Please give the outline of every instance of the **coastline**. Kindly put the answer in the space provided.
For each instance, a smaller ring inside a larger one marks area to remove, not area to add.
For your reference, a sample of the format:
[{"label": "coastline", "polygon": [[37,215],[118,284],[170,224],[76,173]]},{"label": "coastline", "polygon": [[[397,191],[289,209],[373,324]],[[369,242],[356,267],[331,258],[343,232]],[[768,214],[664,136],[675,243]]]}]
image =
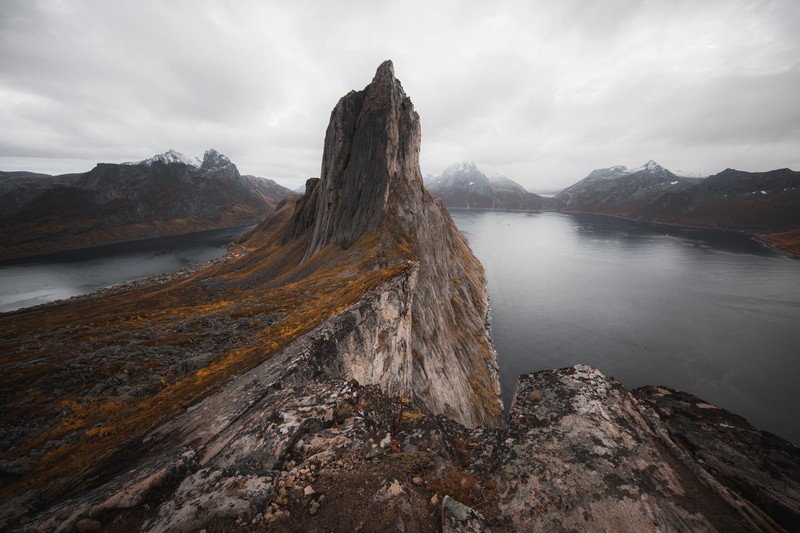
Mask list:
[{"label": "coastline", "polygon": [[506,208],[502,209],[490,208],[447,207],[448,210],[471,211],[525,212],[536,213],[554,212],[554,213],[601,216],[636,222],[644,222],[668,227],[720,231],[745,235],[766,247],[778,250],[793,259],[800,260],[800,229],[772,232],[765,230],[747,230],[724,227],[674,223],[642,218],[627,217],[622,215],[586,211],[555,209],[531,210]]}]

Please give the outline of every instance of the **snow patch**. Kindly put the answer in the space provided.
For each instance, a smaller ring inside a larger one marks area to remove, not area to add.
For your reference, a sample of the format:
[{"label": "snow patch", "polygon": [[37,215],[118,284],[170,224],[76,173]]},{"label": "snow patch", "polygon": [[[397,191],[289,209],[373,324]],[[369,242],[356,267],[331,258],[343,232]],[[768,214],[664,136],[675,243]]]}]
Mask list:
[{"label": "snow patch", "polygon": [[638,173],[643,171],[654,172],[663,167],[660,167],[655,161],[651,160],[644,165],[627,171],[628,174]]},{"label": "snow patch", "polygon": [[709,175],[700,173],[692,172],[681,170],[670,170],[675,176],[685,178],[705,178]]},{"label": "snow patch", "polygon": [[131,165],[135,165],[139,164],[149,166],[156,162],[159,162],[167,164],[172,163],[180,163],[199,168],[202,163],[198,158],[191,156],[187,156],[170,148],[170,150],[162,154],[158,154],[148,159],[137,162],[127,162],[122,164]]},{"label": "snow patch", "polygon": [[476,166],[473,162],[461,162],[450,166],[446,168],[442,174],[442,176],[451,174],[460,173],[473,172],[477,172],[478,170]]}]

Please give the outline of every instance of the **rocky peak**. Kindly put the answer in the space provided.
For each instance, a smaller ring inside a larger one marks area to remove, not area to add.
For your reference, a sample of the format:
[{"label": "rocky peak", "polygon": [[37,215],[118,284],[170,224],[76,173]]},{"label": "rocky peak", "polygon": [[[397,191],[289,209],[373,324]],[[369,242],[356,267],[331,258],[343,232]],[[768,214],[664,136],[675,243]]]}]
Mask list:
[{"label": "rocky peak", "polygon": [[331,242],[347,248],[365,232],[375,231],[382,221],[390,191],[394,188],[422,184],[418,163],[420,140],[419,118],[399,81],[395,79],[392,61],[386,61],[379,66],[371,83],[361,91],[352,91],[340,99],[332,112],[326,135],[321,166],[319,200],[316,205],[316,226],[305,257],[309,257]]},{"label": "rocky peak", "polygon": [[[460,162],[447,167],[438,178],[434,179],[430,184],[430,189],[441,196],[446,190],[457,189],[462,190],[466,193],[484,196],[490,201],[492,194],[492,187],[488,178],[473,162]],[[477,198],[473,198],[472,204],[479,203]]]},{"label": "rocky peak", "polygon": [[210,149],[205,152],[201,166],[200,165],[201,170],[206,171],[221,169],[233,164],[229,158],[213,149]]},{"label": "rocky peak", "polygon": [[124,163],[129,165],[134,164],[144,165],[149,167],[156,163],[170,164],[171,163],[178,163],[183,164],[197,168],[201,168],[201,162],[195,157],[186,155],[170,148],[168,151],[162,154],[157,154],[150,158],[140,161],[137,163]]},{"label": "rocky peak", "polygon": [[668,171],[663,167],[654,161],[650,160],[645,164],[636,168],[628,170],[629,174],[643,173],[654,174],[662,174]]},{"label": "rocky peak", "polygon": [[461,162],[452,165],[448,167],[443,171],[442,176],[443,177],[449,176],[457,174],[472,173],[480,173],[480,172],[474,162]]},{"label": "rocky peak", "polygon": [[302,199],[297,202],[291,223],[283,236],[284,244],[300,238],[309,238],[302,262],[308,261],[327,246],[349,249],[364,235],[378,237],[377,251],[381,264],[419,264],[419,274],[413,287],[409,286],[411,328],[409,338],[401,343],[396,357],[405,358],[408,364],[398,366],[413,375],[401,376],[389,374],[370,382],[393,392],[393,383],[409,383],[412,394],[422,398],[434,412],[447,415],[469,426],[499,424],[502,408],[496,357],[487,326],[488,303],[483,269],[442,205],[435,202],[424,187],[419,165],[420,121],[412,103],[395,77],[391,60],[379,66],[371,83],[361,91],[352,91],[340,99],[332,112],[326,135],[319,182],[310,182]]}]

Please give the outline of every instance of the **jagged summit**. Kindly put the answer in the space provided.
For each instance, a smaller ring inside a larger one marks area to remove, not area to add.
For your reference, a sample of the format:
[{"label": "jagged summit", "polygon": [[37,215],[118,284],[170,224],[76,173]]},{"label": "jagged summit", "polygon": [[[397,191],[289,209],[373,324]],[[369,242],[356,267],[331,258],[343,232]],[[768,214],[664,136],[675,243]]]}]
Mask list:
[{"label": "jagged summit", "polygon": [[212,148],[205,152],[200,169],[204,171],[218,170],[219,169],[224,168],[233,164],[228,157]]},{"label": "jagged summit", "polygon": [[201,161],[197,158],[192,156],[188,156],[170,148],[166,153],[154,155],[150,158],[137,162],[127,162],[122,164],[131,165],[139,165],[152,166],[152,164],[157,162],[166,164],[173,163],[182,163],[197,168],[201,168]]},{"label": "jagged summit", "polygon": [[446,176],[458,173],[471,172],[480,172],[474,162],[459,162],[449,166],[442,172],[442,176]]},{"label": "jagged summit", "polygon": [[332,112],[325,139],[320,180],[308,180],[305,194],[297,203],[289,225],[281,238],[284,244],[309,239],[301,262],[312,264],[343,249],[363,250],[369,244],[370,253],[376,253],[380,264],[419,264],[410,311],[413,327],[405,349],[394,357],[405,360],[412,374],[385,384],[380,376],[373,378],[391,391],[401,383],[408,383],[414,395],[424,399],[434,412],[443,413],[467,425],[497,425],[502,410],[496,360],[485,323],[488,307],[482,268],[446,211],[424,188],[419,165],[421,134],[419,117],[396,77],[390,60],[379,66],[371,83],[361,91],[352,91],[340,99]]},{"label": "jagged summit", "polygon": [[629,169],[626,165],[616,165],[611,167],[594,170],[586,177],[592,179],[617,179],[622,177],[640,173],[655,174],[662,174],[669,171],[653,160],[649,160],[648,162],[641,166]]},{"label": "jagged summit", "polygon": [[427,186],[431,193],[440,198],[446,207],[461,208],[539,210],[543,209],[543,199],[539,196],[528,192],[520,185],[508,177],[497,174],[489,177],[485,174],[472,162],[461,162],[448,166],[439,177],[432,177],[427,180]]},{"label": "jagged summit", "polygon": [[469,187],[476,191],[482,191],[489,194],[490,189],[489,180],[487,176],[482,172],[478,168],[473,162],[461,162],[448,166],[439,177],[432,180],[431,187],[435,188],[448,187]]},{"label": "jagged summit", "polygon": [[87,172],[45,179],[16,179],[14,188],[0,186],[0,241],[3,245],[0,255],[1,259],[58,251],[122,241],[178,234],[257,223],[291,192],[270,180],[240,175],[236,167],[227,157],[212,149],[205,153],[203,162],[172,150],[138,162],[122,164],[98,163],[95,168]]},{"label": "jagged summit", "polygon": [[204,171],[211,171],[221,169],[233,164],[229,158],[212,148],[205,151],[202,161],[194,156],[188,156],[171,148],[168,151],[137,162],[127,162],[122,164],[127,165],[143,165],[148,167],[152,166],[156,162],[165,164],[176,163],[184,164]]},{"label": "jagged summit", "polygon": [[379,66],[371,83],[361,92],[352,91],[341,99],[332,111],[324,146],[315,218],[317,222],[305,257],[309,257],[331,242],[347,248],[365,232],[376,231],[382,220],[391,189],[414,184],[420,186],[422,182],[418,162],[420,143],[419,117],[395,76],[392,61],[385,61]]},{"label": "jagged summit", "polygon": [[556,196],[566,209],[591,212],[618,213],[627,216],[649,202],[657,195],[664,193],[677,194],[701,180],[686,173],[675,173],[665,168],[652,159],[643,165],[630,169],[624,165],[618,165],[607,168],[593,170],[587,177],[562,191]]}]

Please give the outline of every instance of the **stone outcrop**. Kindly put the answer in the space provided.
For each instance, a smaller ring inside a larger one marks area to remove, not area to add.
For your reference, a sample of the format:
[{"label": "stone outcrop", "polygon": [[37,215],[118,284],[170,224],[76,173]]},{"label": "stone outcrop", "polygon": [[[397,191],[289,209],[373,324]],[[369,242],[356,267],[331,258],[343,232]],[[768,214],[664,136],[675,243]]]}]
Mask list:
[{"label": "stone outcrop", "polygon": [[[751,514],[754,522],[776,523],[788,531],[800,529],[800,449],[789,444],[783,439],[754,427],[741,417],[712,405],[693,395],[665,387],[647,386],[633,391],[634,396],[642,403],[654,411],[683,460],[692,464],[698,477],[705,480],[713,479],[719,490],[735,506]],[[770,528],[761,524],[763,530]]]},{"label": "stone outcrop", "polygon": [[[287,347],[279,356],[232,380],[221,389],[131,445],[150,458],[98,488],[58,504],[27,523],[25,531],[71,531],[86,520],[114,530],[191,531],[215,524],[237,529],[473,531],[795,531],[798,526],[798,450],[785,441],[754,430],[735,417],[696,398],[657,387],[628,392],[619,383],[586,366],[537,372],[519,378],[507,428],[468,429],[439,415],[434,417],[421,403],[387,396],[376,388],[345,380],[346,366],[336,345],[359,334],[354,316],[372,313],[361,303]],[[6,521],[14,510],[25,510],[25,501],[11,501],[1,508]],[[377,303],[391,286],[372,291],[367,299]],[[731,421],[735,430],[721,440],[714,434],[727,432]],[[768,449],[756,440],[769,439]]]},{"label": "stone outcrop", "polygon": [[359,92],[352,91],[341,99],[332,112],[325,140],[320,178],[320,190],[316,208],[316,223],[306,257],[315,253],[331,242],[347,248],[364,233],[377,231],[387,209],[390,191],[413,184],[419,173],[420,128],[419,119],[410,100],[395,77],[391,60],[380,65],[371,84]]},{"label": "stone outcrop", "polygon": [[502,410],[496,353],[492,346],[487,325],[488,301],[482,268],[447,213],[424,189],[419,164],[421,133],[419,118],[395,74],[390,60],[379,66],[373,81],[363,91],[350,93],[341,99],[333,110],[325,141],[320,181],[307,190],[302,204],[295,212],[291,235],[299,235],[303,227],[312,226],[310,243],[304,255],[306,260],[330,244],[346,248],[367,233],[378,234],[387,260],[393,257],[418,262],[418,277],[411,302],[411,323],[410,353],[412,360],[411,390],[429,405],[433,411],[443,413],[466,425],[497,425]]},{"label": "stone outcrop", "polygon": [[[697,475],[700,464],[683,452],[682,430],[670,435],[661,419],[617,382],[586,366],[577,365],[573,368],[539,372],[520,377],[516,387],[508,425],[498,454],[496,475],[503,514],[510,517],[516,530],[573,531],[781,531],[779,526],[756,501],[749,500],[745,493],[731,491],[720,485],[716,476]],[[798,465],[796,457],[779,468],[793,480],[779,489],[790,495],[799,478],[791,471]],[[696,434],[709,449],[716,445],[711,435]],[[792,455],[794,446],[781,440],[780,451]],[[733,470],[748,477],[752,472],[732,466]],[[772,452],[762,448],[758,452],[761,458]],[[783,525],[791,529],[797,526],[797,521]]]}]

